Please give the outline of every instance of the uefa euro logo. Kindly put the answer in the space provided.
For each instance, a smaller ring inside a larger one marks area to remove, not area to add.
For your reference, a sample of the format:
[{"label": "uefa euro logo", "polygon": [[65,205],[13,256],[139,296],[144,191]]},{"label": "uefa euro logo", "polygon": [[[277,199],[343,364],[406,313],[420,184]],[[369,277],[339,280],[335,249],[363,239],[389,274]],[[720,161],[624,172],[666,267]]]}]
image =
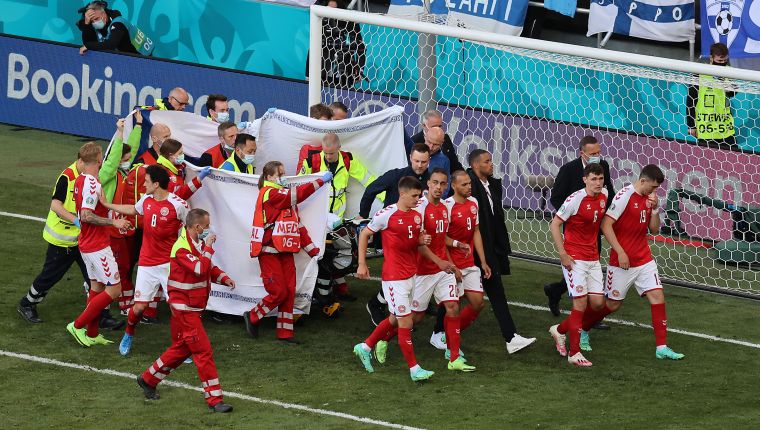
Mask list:
[{"label": "uefa euro logo", "polygon": [[730,1],[720,0],[706,0],[705,5],[710,33],[714,42],[721,42],[730,47],[736,42],[739,46],[735,46],[734,49],[747,52],[760,53],[760,0],[734,0]]}]

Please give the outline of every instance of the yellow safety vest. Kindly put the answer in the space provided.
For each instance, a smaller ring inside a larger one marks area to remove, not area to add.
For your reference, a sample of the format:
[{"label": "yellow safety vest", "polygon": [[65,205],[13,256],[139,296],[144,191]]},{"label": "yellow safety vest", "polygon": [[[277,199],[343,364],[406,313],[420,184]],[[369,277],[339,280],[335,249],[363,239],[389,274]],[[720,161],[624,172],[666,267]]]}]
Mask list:
[{"label": "yellow safety vest", "polygon": [[699,75],[700,82],[697,102],[695,110],[695,125],[697,132],[697,138],[705,140],[719,140],[734,136],[735,132],[734,125],[734,120],[730,110],[730,105],[724,89],[711,87],[716,78],[705,75]]},{"label": "yellow safety vest", "polygon": [[[331,185],[331,195],[328,210],[339,217],[343,217],[346,209],[346,192],[348,185],[349,177],[354,177],[365,188],[376,179],[369,172],[363,164],[356,159],[351,159],[349,169],[347,169],[342,154],[338,158],[338,163]],[[320,163],[318,172],[312,172],[311,159],[305,159],[303,163],[302,169],[299,175],[328,171],[327,163],[325,159],[324,152],[320,152]]]},{"label": "yellow safety vest", "polygon": [[178,238],[175,242],[171,250],[170,257],[175,259],[177,251],[181,249],[185,249],[188,251],[192,251],[187,237],[186,227],[182,227],[178,236]]},{"label": "yellow safety vest", "polygon": [[[220,168],[224,169],[224,164],[228,163],[233,167],[233,171],[235,172],[242,173],[237,164],[235,160],[235,156],[234,151],[233,153],[225,162]],[[246,172],[243,173],[253,174],[253,166],[251,165],[246,165]]]},{"label": "yellow safety vest", "polygon": [[[72,247],[77,246],[80,229],[75,225],[67,221],[62,219],[51,209],[48,214],[43,232],[43,238],[49,243],[55,246],[64,247]],[[63,206],[65,210],[76,216],[76,206],[74,198],[74,186],[79,173],[74,162],[59,175],[58,179],[64,177],[67,181],[67,194]],[[56,192],[54,187],[53,193]]]}]

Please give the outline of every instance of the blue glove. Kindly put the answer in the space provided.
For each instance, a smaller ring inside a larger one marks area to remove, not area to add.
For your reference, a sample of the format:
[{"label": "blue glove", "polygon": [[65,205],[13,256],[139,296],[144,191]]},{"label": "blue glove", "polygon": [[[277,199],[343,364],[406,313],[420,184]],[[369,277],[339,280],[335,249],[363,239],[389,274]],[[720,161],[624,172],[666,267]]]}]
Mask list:
[{"label": "blue glove", "polygon": [[277,109],[276,107],[272,107],[267,110],[267,113],[274,113]]},{"label": "blue glove", "polygon": [[243,129],[247,128],[250,123],[251,122],[244,121],[242,121],[238,123],[237,126],[239,129]]},{"label": "blue glove", "polygon": [[321,178],[325,183],[330,182],[333,178],[334,174],[330,171],[326,171],[322,176],[322,178]]},{"label": "blue glove", "polygon": [[74,219],[73,224],[77,227],[81,229],[81,225],[80,220],[78,217]]},{"label": "blue glove", "polygon": [[211,167],[207,166],[208,167],[204,167],[198,174],[198,176],[201,181],[211,173]]}]

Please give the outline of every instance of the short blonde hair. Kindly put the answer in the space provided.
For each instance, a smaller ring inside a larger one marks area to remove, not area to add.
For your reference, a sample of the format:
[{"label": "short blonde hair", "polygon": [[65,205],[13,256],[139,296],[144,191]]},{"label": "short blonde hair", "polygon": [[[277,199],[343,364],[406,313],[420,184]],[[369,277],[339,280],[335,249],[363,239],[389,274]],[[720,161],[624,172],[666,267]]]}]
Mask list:
[{"label": "short blonde hair", "polygon": [[96,142],[90,141],[81,146],[79,150],[78,157],[83,162],[87,164],[98,163],[102,158],[102,149]]}]

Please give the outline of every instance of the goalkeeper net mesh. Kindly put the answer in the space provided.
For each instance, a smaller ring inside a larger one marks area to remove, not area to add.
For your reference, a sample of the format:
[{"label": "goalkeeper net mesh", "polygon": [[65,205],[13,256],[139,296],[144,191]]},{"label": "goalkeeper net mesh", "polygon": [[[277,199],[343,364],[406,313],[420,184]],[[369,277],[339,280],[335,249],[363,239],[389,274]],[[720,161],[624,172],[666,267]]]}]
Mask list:
[{"label": "goalkeeper net mesh", "polygon": [[[456,38],[380,26],[323,18],[321,102],[343,102],[354,117],[396,104],[405,107],[405,129],[410,136],[420,131],[421,112],[432,107],[443,113],[444,129],[453,141],[460,162],[466,166],[467,154],[478,147],[492,152],[496,176],[502,178],[505,209],[513,252],[521,257],[558,263],[548,226],[555,208],[550,202],[552,183],[561,165],[579,156],[579,140],[589,134],[601,142],[603,159],[609,163],[615,191],[636,180],[642,166],[657,163],[667,176],[658,193],[664,227],[661,232],[648,238],[662,278],[673,283],[755,295],[760,294],[760,207],[760,156],[752,153],[753,145],[760,147],[760,83],[712,77],[709,86],[728,92],[736,133],[733,141],[699,142],[689,135],[691,108],[701,77],[672,70],[639,66],[618,62],[611,62],[532,49],[481,43],[468,39],[466,30]],[[413,18],[446,26],[446,18],[427,14]],[[420,99],[426,92],[433,94],[434,101]],[[610,249],[604,240],[603,262]]]}]

